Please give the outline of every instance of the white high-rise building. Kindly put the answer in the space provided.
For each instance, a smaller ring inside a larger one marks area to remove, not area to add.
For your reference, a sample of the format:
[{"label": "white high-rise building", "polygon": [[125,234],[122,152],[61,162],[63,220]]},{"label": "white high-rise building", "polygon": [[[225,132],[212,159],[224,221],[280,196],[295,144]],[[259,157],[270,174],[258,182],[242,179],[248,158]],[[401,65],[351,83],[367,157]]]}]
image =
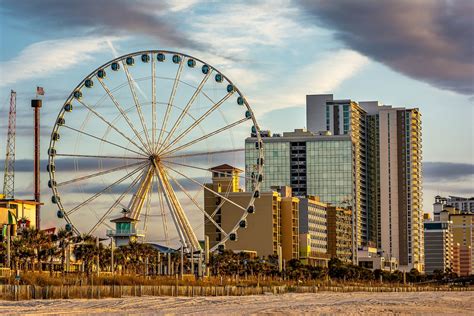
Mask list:
[{"label": "white high-rise building", "polygon": [[362,102],[358,103],[350,100],[335,100],[331,94],[307,96],[307,127],[312,132],[329,131],[335,135],[346,134],[350,135],[358,154],[363,165],[356,187],[361,194],[357,197],[361,202],[360,216],[362,243],[374,244],[383,251],[386,258],[397,257],[401,269],[408,270],[414,268],[424,271],[424,253],[422,195],[421,186],[422,177],[421,162],[422,158],[421,139],[421,115],[418,109],[397,108],[390,106],[383,106],[377,101]]}]

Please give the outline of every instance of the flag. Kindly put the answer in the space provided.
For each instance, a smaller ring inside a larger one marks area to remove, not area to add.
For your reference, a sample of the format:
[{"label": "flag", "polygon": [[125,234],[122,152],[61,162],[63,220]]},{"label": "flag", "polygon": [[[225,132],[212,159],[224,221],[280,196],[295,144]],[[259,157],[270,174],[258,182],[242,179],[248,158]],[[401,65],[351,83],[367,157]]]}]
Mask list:
[{"label": "flag", "polygon": [[16,214],[14,214],[10,211],[8,211],[8,224],[11,225],[16,225],[17,223],[17,219],[15,215]]},{"label": "flag", "polygon": [[36,94],[39,95],[44,95],[44,89],[43,87],[39,87],[37,86]]}]

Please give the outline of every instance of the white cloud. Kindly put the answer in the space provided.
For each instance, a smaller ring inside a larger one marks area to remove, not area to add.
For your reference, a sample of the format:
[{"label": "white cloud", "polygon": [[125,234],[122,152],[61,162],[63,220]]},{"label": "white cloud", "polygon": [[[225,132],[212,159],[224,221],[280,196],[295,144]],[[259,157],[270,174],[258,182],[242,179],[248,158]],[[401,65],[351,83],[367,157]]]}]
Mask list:
[{"label": "white cloud", "polygon": [[[288,0],[274,0],[272,1],[261,1],[253,4],[228,2],[221,6],[215,6],[204,15],[197,15],[190,19],[188,36],[199,43],[205,43],[208,47],[208,51],[200,51],[190,50],[190,54],[210,62],[232,80],[247,97],[255,92],[259,95],[264,91],[264,85],[272,79],[272,73],[262,69],[271,68],[271,64],[275,62],[274,58],[267,49],[274,50],[290,50],[289,41],[295,33],[301,38],[309,38],[315,34],[315,27],[305,28],[298,22],[299,12]],[[265,50],[267,53],[258,53]]]},{"label": "white cloud", "polygon": [[325,93],[333,92],[339,86],[358,72],[369,62],[368,58],[352,50],[338,50],[340,51],[330,53],[320,58],[315,62],[304,67],[294,72],[285,78],[280,84],[278,93],[272,90],[262,96],[255,98],[251,98],[252,104],[256,105],[258,110],[256,112],[260,115],[273,110],[297,106],[305,106],[306,94]]},{"label": "white cloud", "polygon": [[250,6],[247,4],[238,4],[228,3],[212,13],[207,15],[197,16],[191,23],[191,30],[201,30],[192,34],[193,38],[198,42],[209,44],[214,51],[222,56],[230,57],[238,59],[249,58],[250,53],[254,50],[257,45],[275,46],[282,47],[287,45],[285,40],[296,34],[300,37],[311,33],[313,29],[304,28],[296,21],[298,17],[298,11],[290,5],[288,1],[283,0],[277,1],[259,2]]},{"label": "white cloud", "polygon": [[167,4],[170,10],[170,11],[175,12],[183,11],[189,9],[195,5],[200,1],[198,0],[166,0]]},{"label": "white cloud", "polygon": [[25,48],[15,57],[9,60],[0,63],[0,73],[5,74],[0,82],[0,86],[6,86],[11,85],[17,82],[34,78],[36,79],[45,78],[56,72],[67,69],[92,58],[91,54],[107,48],[106,38],[98,38],[82,37],[84,38],[65,39],[51,40],[34,43]]}]

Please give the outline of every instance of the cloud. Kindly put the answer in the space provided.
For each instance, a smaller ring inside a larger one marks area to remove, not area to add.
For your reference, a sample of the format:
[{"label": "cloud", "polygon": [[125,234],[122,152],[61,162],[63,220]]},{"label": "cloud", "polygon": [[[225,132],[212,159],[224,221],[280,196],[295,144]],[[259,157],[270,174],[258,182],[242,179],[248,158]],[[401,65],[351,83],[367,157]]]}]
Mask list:
[{"label": "cloud", "polygon": [[434,197],[437,195],[449,196],[447,195],[464,196],[474,196],[474,164],[462,163],[436,162],[423,162],[423,193],[424,207],[425,211],[432,210],[431,206],[434,201]]},{"label": "cloud", "polygon": [[12,85],[14,83],[32,78],[39,79],[48,77],[50,74],[67,69],[92,58],[91,54],[106,48],[106,38],[94,38],[86,37],[84,38],[64,39],[43,41],[32,44],[24,49],[15,57],[9,60],[0,63],[0,72],[9,76],[3,76],[0,82],[0,87]]},{"label": "cloud", "polygon": [[[77,161],[78,170],[85,171],[100,171],[100,164],[102,164],[102,169],[112,168],[132,164],[138,162],[137,160],[129,160],[125,161],[120,159],[101,159],[101,161],[94,158],[80,158],[74,159],[70,158],[56,158],[55,161],[56,170],[63,172],[63,170],[70,172],[75,172],[75,160]],[[16,159],[15,164],[15,172],[33,172],[33,159]],[[41,159],[40,164],[41,171],[46,171],[46,167],[48,163],[48,159]],[[4,166],[4,159],[0,159],[0,166]]]},{"label": "cloud", "polygon": [[323,56],[315,62],[304,67],[297,71],[288,79],[283,81],[281,85],[284,89],[285,93],[281,93],[275,94],[273,90],[270,95],[258,99],[260,100],[252,100],[254,104],[259,105],[257,109],[258,114],[262,114],[279,109],[297,106],[304,106],[307,94],[322,93],[330,93],[346,80],[347,80],[358,72],[368,63],[368,59],[362,55],[354,51],[348,50],[340,50]]},{"label": "cloud", "polygon": [[189,9],[198,3],[199,3],[200,0],[166,0],[166,2],[169,7],[170,11],[175,12],[187,10]]},{"label": "cloud", "polygon": [[[448,181],[453,181],[460,180],[464,178],[474,177],[474,164],[462,163],[438,162],[423,162],[423,175],[425,182]],[[474,183],[471,181],[471,188],[474,192]]]},{"label": "cloud", "polygon": [[470,0],[447,1],[443,0],[423,1],[402,0],[384,1],[375,1],[363,0],[359,1],[345,0],[338,1],[320,0],[314,1],[302,0],[298,3],[307,14],[312,23],[327,27],[335,31],[335,37],[351,48],[373,59],[383,63],[395,70],[413,78],[427,82],[437,87],[450,90],[469,95],[474,93],[474,47],[473,43],[474,33],[474,2]]},{"label": "cloud", "polygon": [[[190,50],[190,54],[198,56],[203,60],[212,61],[212,65],[216,67],[223,72],[242,90],[248,93],[261,87],[270,76],[268,69],[273,61],[267,54],[269,49],[287,49],[293,34],[298,33],[300,38],[307,36],[312,32],[308,29],[302,29],[300,24],[297,20],[297,9],[289,5],[287,0],[275,0],[273,1],[258,1],[251,4],[239,2],[225,2],[210,6],[205,14],[193,14],[193,12],[185,12],[193,18],[186,20],[188,37],[206,45],[206,49]],[[195,1],[178,3],[180,8],[183,4],[195,6]],[[263,67],[267,67],[267,71],[261,71]],[[268,14],[269,10],[273,14]]]},{"label": "cloud", "polygon": [[[24,20],[29,20],[38,25],[45,25],[59,28],[60,31],[65,27],[69,28],[76,28],[94,34],[113,36],[124,34],[134,34],[147,35],[162,40],[167,44],[172,46],[191,47],[197,48],[202,46],[182,34],[175,16],[170,13],[173,8],[176,12],[187,7],[185,6],[170,6],[167,2],[146,0],[131,1],[121,0],[92,0],[70,1],[66,3],[62,0],[23,1],[7,0],[2,2],[2,9],[9,15],[18,17]],[[53,30],[48,28],[49,33]]]},{"label": "cloud", "polygon": [[[203,192],[203,189],[197,184],[190,180],[183,178],[175,179],[191,196],[195,194],[197,190]],[[108,185],[112,184],[106,182],[105,184],[91,183],[81,185],[81,193],[95,194],[105,189]],[[106,194],[120,194],[126,191],[130,185],[130,183],[121,183],[114,186],[109,190],[103,193]],[[207,177],[195,177],[191,179],[197,181],[202,184],[209,183],[211,182],[211,176]],[[172,186],[175,192],[181,192],[182,190],[172,179],[171,181]],[[131,191],[132,193],[136,191],[137,186],[133,186],[135,187]]]}]

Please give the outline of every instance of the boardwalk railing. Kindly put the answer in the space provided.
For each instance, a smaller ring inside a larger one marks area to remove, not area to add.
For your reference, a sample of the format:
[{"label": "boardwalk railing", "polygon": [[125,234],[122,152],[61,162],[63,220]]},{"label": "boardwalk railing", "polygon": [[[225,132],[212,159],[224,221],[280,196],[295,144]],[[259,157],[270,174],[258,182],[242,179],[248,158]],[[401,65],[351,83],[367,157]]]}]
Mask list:
[{"label": "boardwalk railing", "polygon": [[234,296],[269,294],[281,294],[290,292],[303,293],[313,293],[325,291],[338,292],[411,292],[434,291],[467,291],[474,290],[472,287],[434,287],[430,286],[418,287],[380,287],[358,286],[298,286],[294,287],[282,286],[245,287],[231,286],[175,286],[171,285],[143,286],[121,286],[117,285],[103,286],[45,286],[23,285],[0,285],[0,300],[18,300],[41,299],[85,299],[116,298],[135,296]]}]

